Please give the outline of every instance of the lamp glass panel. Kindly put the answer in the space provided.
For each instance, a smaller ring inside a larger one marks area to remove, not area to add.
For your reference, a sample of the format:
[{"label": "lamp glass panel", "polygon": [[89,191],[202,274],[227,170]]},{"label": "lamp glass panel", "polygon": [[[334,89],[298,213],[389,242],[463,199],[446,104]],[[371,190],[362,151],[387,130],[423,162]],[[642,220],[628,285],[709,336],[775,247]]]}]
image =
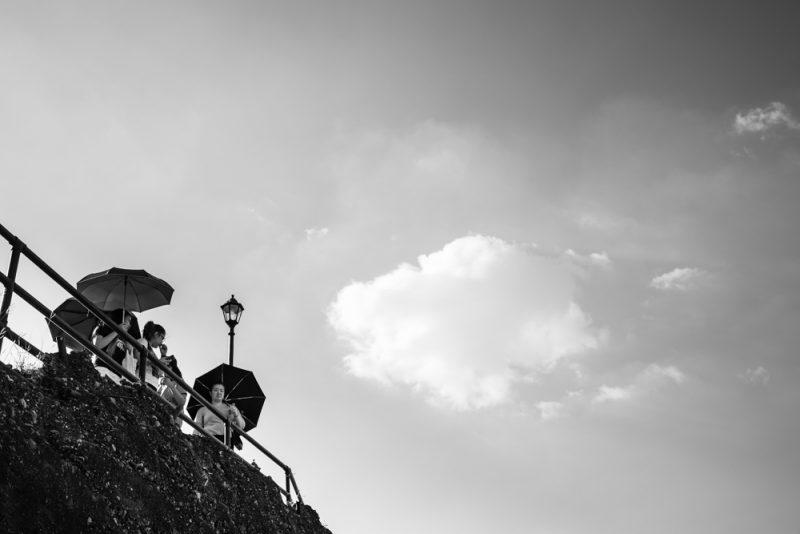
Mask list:
[{"label": "lamp glass panel", "polygon": [[242,314],[244,308],[238,301],[232,300],[225,303],[222,307],[223,314],[225,322],[228,323],[232,322],[234,323],[238,323]]}]

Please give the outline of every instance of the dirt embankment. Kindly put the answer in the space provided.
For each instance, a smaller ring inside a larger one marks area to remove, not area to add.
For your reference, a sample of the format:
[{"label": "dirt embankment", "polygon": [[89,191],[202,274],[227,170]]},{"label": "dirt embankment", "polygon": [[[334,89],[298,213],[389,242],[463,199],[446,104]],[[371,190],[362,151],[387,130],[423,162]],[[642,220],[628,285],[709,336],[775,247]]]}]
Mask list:
[{"label": "dirt embankment", "polygon": [[286,507],[274,482],[236,456],[199,437],[185,435],[170,423],[168,408],[139,387],[122,387],[100,378],[85,355],[73,354],[64,361],[57,355],[48,356],[42,370],[24,373],[0,363],[0,532],[105,532],[204,533],[331,534],[320,522],[317,513],[308,506]]}]

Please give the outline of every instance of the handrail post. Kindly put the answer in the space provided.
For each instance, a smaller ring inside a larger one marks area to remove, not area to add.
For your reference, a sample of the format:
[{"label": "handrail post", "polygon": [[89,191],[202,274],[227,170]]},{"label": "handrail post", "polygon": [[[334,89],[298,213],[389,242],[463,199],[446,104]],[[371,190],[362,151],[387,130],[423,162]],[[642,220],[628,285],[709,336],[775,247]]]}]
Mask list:
[{"label": "handrail post", "polygon": [[67,353],[66,349],[66,345],[64,340],[63,335],[59,335],[58,337],[57,335],[57,342],[58,352],[60,356],[60,357],[65,358]]},{"label": "handrail post", "polygon": [[147,355],[145,352],[144,352],[135,351],[139,353],[138,364],[139,368],[138,369],[138,377],[142,385],[147,385],[146,380]]},{"label": "handrail post", "polygon": [[6,331],[6,327],[8,323],[8,317],[12,295],[14,291],[17,271],[21,252],[24,246],[18,238],[14,237],[12,243],[12,253],[9,265],[8,274],[9,281],[5,286],[5,290],[0,308],[0,351],[2,350],[2,346]]},{"label": "handrail post", "polygon": [[296,481],[292,472],[290,470],[290,475],[291,483],[294,488],[295,494],[297,498],[299,504],[304,504],[302,496],[299,491]]},{"label": "handrail post", "polygon": [[288,507],[293,505],[293,500],[291,494],[291,480],[292,476],[291,474],[291,470],[287,468],[285,471],[285,479],[286,489],[287,503]]}]

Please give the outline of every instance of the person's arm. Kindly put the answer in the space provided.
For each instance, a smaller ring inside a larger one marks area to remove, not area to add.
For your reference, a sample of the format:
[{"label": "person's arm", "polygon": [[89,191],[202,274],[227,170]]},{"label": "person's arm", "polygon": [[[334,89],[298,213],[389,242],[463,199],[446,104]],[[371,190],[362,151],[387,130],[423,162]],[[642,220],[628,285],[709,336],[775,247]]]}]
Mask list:
[{"label": "person's arm", "polygon": [[185,391],[179,386],[176,384],[171,387],[173,395],[173,400],[176,405],[178,411],[182,410],[185,405],[187,395]]},{"label": "person's arm", "polygon": [[99,349],[104,350],[117,338],[118,334],[116,331],[112,330],[108,335],[102,336],[96,333],[93,337],[93,342]]},{"label": "person's arm", "polygon": [[245,425],[245,421],[244,421],[243,417],[238,409],[235,405],[231,404],[229,411],[229,419],[231,420],[232,424],[236,425],[239,429],[243,429]]},{"label": "person's arm", "polygon": [[[194,422],[203,429],[204,427],[204,417],[206,408],[203,405],[198,411],[195,417]],[[202,433],[195,429],[194,434],[197,435],[202,435]]]}]

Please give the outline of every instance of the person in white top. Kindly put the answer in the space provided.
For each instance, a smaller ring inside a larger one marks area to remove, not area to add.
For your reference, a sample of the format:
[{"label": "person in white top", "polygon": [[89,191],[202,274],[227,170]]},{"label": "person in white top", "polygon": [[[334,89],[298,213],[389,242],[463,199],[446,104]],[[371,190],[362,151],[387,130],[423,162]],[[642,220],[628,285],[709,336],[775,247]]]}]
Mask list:
[{"label": "person in white top", "polygon": [[[243,417],[235,404],[229,404],[224,402],[225,392],[225,388],[223,384],[214,384],[211,389],[211,403],[217,411],[227,416],[228,421],[240,429],[244,428],[245,422]],[[224,443],[225,439],[225,422],[205,406],[201,406],[195,416],[195,423],[212,435]],[[201,433],[195,430],[196,435]]]},{"label": "person in white top", "polygon": [[[130,372],[135,372],[135,362],[132,346],[119,337],[118,333],[109,326],[102,324],[94,330],[92,340],[95,345],[106,352],[116,362]],[[133,315],[129,312],[119,309],[107,313],[119,328],[135,337],[140,335]],[[121,377],[104,363],[102,359],[95,357],[95,365],[99,374],[108,377],[119,385]]]},{"label": "person in white top", "polygon": [[[154,357],[158,357],[156,350],[163,356],[166,356],[166,347],[160,348],[165,340],[166,334],[164,327],[149,320],[144,326],[142,332],[142,338],[138,340],[148,351]],[[155,390],[159,390],[161,371],[147,360],[146,364],[145,379],[148,386]],[[138,366],[141,366],[147,358],[139,358],[137,373],[139,372]]]}]

